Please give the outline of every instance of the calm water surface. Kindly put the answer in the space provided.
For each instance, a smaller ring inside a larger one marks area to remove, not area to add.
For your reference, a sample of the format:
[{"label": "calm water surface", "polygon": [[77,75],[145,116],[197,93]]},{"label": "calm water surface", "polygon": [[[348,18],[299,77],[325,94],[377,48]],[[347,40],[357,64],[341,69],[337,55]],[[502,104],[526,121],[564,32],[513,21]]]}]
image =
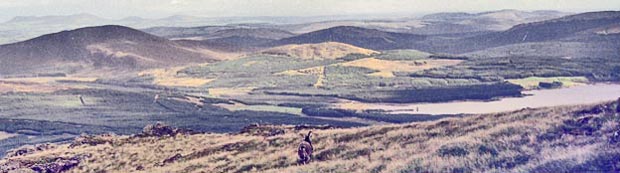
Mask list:
[{"label": "calm water surface", "polygon": [[412,113],[435,114],[448,114],[471,113],[488,113],[510,111],[529,107],[532,108],[567,105],[590,104],[601,102],[615,100],[620,97],[620,84],[591,84],[593,85],[574,86],[576,87],[558,89],[525,91],[524,93],[528,96],[516,98],[504,98],[500,100],[484,102],[485,101],[465,101],[442,103],[408,104],[368,103],[351,103],[346,107],[357,107],[356,104],[359,104],[359,107],[365,109],[381,109],[391,111],[394,113]]}]

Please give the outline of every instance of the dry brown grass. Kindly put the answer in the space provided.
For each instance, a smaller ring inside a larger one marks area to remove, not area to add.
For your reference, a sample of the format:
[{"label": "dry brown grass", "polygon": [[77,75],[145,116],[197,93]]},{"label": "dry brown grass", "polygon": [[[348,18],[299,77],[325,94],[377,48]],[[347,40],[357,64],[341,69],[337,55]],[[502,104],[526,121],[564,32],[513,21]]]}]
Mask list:
[{"label": "dry brown grass", "polygon": [[177,72],[187,67],[172,67],[174,68],[169,68],[153,69],[140,72],[138,75],[143,76],[151,76],[154,78],[153,83],[157,85],[168,86],[193,87],[196,87],[204,85],[214,80],[215,79],[208,79],[188,77],[177,76]]},{"label": "dry brown grass", "polygon": [[[620,149],[616,146],[608,143],[611,134],[618,129],[618,113],[611,112],[618,105],[613,104],[529,109],[494,114],[474,115],[464,117],[401,125],[382,125],[367,127],[346,129],[314,130],[313,142],[315,151],[312,164],[306,165],[296,165],[296,146],[307,131],[284,127],[285,134],[268,137],[245,134],[209,134],[181,135],[159,138],[154,137],[142,138],[119,137],[109,144],[86,146],[69,149],[66,145],[34,154],[9,158],[15,160],[42,160],[46,158],[62,156],[89,155],[73,172],[127,172],[134,171],[139,167],[145,168],[141,172],[339,172],[570,172],[601,169],[614,164],[620,166],[617,161],[605,157],[620,158]],[[178,154],[182,156],[176,160],[163,163],[167,159]],[[588,129],[593,130],[588,134]]]},{"label": "dry brown grass", "polygon": [[210,88],[208,89],[209,95],[218,97],[237,96],[242,95],[246,95],[256,88],[254,87],[238,87],[234,88]]},{"label": "dry brown grass", "polygon": [[326,43],[310,44],[286,45],[272,48],[262,51],[262,53],[267,54],[284,55],[297,58],[306,59],[334,59],[343,57],[350,54],[358,54],[369,55],[374,54],[379,52],[371,50],[358,47],[342,43],[334,42],[324,42]]},{"label": "dry brown grass", "polygon": [[429,60],[407,61],[396,61],[384,60],[373,58],[366,58],[357,60],[343,63],[339,65],[358,67],[363,67],[379,71],[368,75],[374,76],[385,77],[394,77],[393,72],[412,72],[435,68],[439,67],[455,65],[463,61],[461,60]]},{"label": "dry brown grass", "polygon": [[9,133],[2,131],[0,131],[0,140],[2,140],[16,136],[18,134]]}]

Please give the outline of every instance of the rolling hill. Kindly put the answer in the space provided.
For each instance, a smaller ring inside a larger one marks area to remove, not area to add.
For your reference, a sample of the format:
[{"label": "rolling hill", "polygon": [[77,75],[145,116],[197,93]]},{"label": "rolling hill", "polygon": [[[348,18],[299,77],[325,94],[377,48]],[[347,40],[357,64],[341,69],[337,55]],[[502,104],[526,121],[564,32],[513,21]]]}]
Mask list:
[{"label": "rolling hill", "polygon": [[335,27],[312,32],[292,37],[286,38],[270,43],[272,45],[301,44],[312,43],[335,42],[344,43],[364,48],[376,50],[382,50],[397,49],[411,47],[412,44],[423,41],[427,38],[426,36],[402,33],[388,32],[373,29],[369,29],[358,27],[344,26]]},{"label": "rolling hill", "polygon": [[90,27],[50,34],[21,42],[0,46],[0,71],[1,75],[45,72],[46,73],[71,73],[83,70],[96,69],[131,70],[160,67],[213,61],[217,58],[204,52],[184,47],[177,43],[127,27],[108,25],[109,26]]},{"label": "rolling hill", "polygon": [[[325,126],[292,126],[250,125],[237,134],[202,134],[161,125],[146,126],[141,134],[130,136],[104,135],[79,137],[70,144],[50,144],[24,147],[8,152],[7,158],[0,160],[0,171],[61,169],[70,172],[126,172],[130,170],[152,172],[256,172],[425,172],[617,172],[620,157],[617,115],[620,111],[616,102],[608,102],[595,105],[573,106],[530,109],[443,119],[433,121],[396,125],[379,125],[367,127],[342,129]],[[312,142],[314,149],[311,163],[307,165],[297,164],[297,147],[309,129],[313,131]]]},{"label": "rolling hill", "polygon": [[[443,30],[437,27],[432,27],[434,25],[442,25],[451,24],[455,26],[468,27],[471,29],[467,32],[494,31],[501,31],[509,29],[514,26],[519,24],[535,22],[558,18],[570,14],[557,11],[532,11],[506,10],[499,10],[497,11],[492,11],[477,13],[438,13],[426,15],[421,18],[422,21],[428,22],[430,27],[435,28],[435,32],[440,32]],[[428,29],[427,28],[428,32],[433,32]]]},{"label": "rolling hill", "polygon": [[620,12],[616,11],[605,11],[603,12],[595,12],[583,13],[545,21],[522,24],[517,25],[505,31],[495,32],[466,38],[458,40],[445,40],[438,46],[430,47],[430,51],[443,51],[451,53],[462,53],[476,51],[494,47],[516,44],[537,42],[566,41],[601,43],[618,45],[617,34],[609,34],[605,35],[597,34],[596,29],[604,27],[617,25],[620,21]]}]

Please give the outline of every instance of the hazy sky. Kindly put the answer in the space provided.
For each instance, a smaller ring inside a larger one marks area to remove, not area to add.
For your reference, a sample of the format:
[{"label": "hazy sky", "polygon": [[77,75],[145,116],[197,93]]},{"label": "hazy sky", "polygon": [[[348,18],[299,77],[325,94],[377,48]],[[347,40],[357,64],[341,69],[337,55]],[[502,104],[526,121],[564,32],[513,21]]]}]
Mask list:
[{"label": "hazy sky", "polygon": [[620,0],[0,0],[0,20],[4,21],[16,16],[69,15],[68,14],[88,13],[107,18],[120,18],[130,16],[137,16],[151,18],[156,18],[174,15],[187,15],[212,17],[231,16],[304,16],[383,13],[415,14],[437,12],[452,12],[457,11],[472,12],[505,9],[532,10],[554,10],[579,12],[583,11],[606,10],[620,10]]}]

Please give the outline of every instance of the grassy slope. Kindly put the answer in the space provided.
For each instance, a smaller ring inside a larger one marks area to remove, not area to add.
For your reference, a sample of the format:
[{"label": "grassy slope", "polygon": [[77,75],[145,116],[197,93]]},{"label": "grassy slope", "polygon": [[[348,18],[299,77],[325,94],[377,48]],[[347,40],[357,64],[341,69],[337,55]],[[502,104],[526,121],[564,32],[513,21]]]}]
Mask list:
[{"label": "grassy slope", "polygon": [[[269,137],[247,134],[201,134],[156,138],[152,137],[142,138],[116,137],[109,139],[110,143],[93,146],[80,146],[70,149],[64,144],[52,149],[24,156],[5,158],[0,164],[6,163],[8,159],[42,161],[48,158],[61,156],[68,157],[86,154],[79,166],[71,170],[75,172],[95,172],[99,170],[106,170],[110,172],[125,172],[142,166],[146,172],[244,172],[249,171],[274,172],[469,172],[564,172],[609,171],[619,166],[620,150],[615,144],[609,144],[611,136],[618,128],[619,113],[616,112],[617,103],[607,103],[596,105],[529,109],[493,114],[478,115],[427,122],[398,125],[387,125],[347,129],[315,130],[313,141],[315,148],[314,160],[310,165],[300,166],[296,164],[296,148],[306,130],[297,131],[290,127],[270,127],[285,129],[286,134]],[[180,154],[178,158],[163,164],[164,160]]]}]

